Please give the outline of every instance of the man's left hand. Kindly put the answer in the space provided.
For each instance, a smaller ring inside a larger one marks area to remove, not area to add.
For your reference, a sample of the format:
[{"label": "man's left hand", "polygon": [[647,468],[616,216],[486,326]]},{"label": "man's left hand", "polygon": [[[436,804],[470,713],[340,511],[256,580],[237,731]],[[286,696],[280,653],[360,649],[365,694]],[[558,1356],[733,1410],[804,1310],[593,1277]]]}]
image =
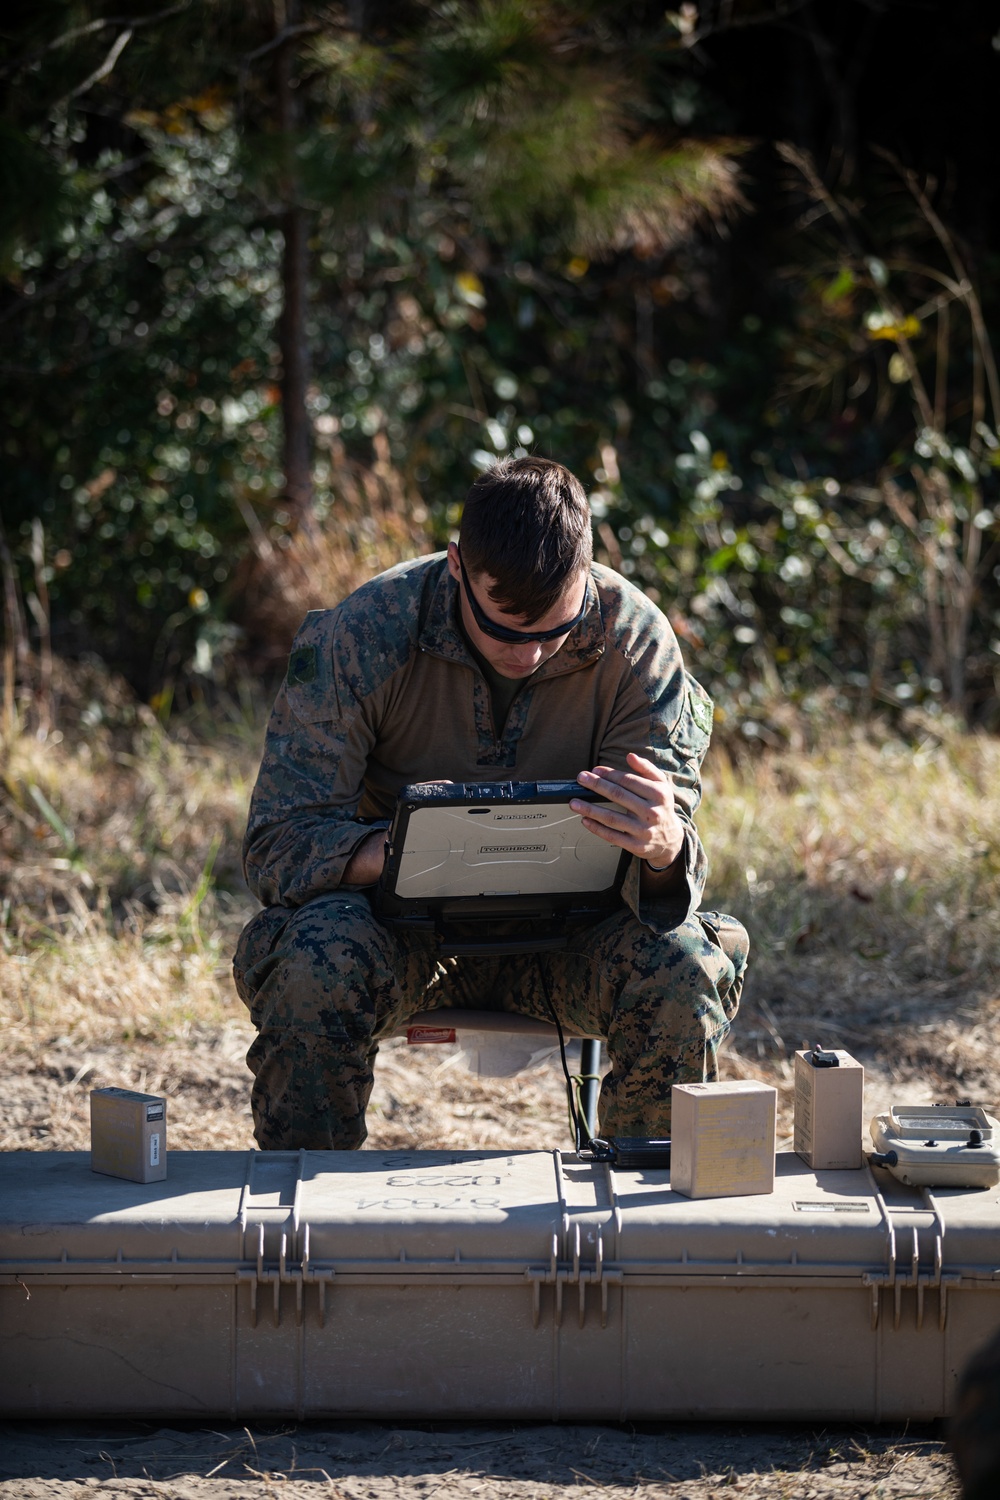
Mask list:
[{"label": "man's left hand", "polygon": [[662,869],[675,861],[684,846],[684,827],[676,811],[673,786],[670,776],[653,763],[634,752],[626,756],[631,771],[625,772],[604,766],[581,772],[577,778],[581,785],[607,799],[613,806],[600,805],[583,801],[570,801],[570,808],[581,815],[584,827],[590,832]]}]

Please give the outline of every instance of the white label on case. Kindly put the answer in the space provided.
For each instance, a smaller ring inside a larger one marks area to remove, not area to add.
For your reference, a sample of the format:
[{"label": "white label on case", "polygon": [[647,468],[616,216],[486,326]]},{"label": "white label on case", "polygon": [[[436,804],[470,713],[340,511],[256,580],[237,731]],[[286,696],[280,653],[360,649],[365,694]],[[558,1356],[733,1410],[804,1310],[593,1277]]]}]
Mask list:
[{"label": "white label on case", "polygon": [[865,1201],[795,1201],[792,1208],[796,1211],[818,1213],[868,1213],[874,1206]]},{"label": "white label on case", "polygon": [[151,1133],[149,1140],[150,1152],[150,1166],[155,1167],[159,1165],[160,1159],[160,1132]]}]

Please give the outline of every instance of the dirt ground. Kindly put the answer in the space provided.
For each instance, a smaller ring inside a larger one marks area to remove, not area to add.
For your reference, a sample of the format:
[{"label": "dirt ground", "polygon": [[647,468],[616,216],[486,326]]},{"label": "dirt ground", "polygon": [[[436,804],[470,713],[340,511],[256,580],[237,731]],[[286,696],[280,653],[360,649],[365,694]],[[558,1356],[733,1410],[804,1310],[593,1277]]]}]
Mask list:
[{"label": "dirt ground", "polygon": [[675,1423],[639,1428],[596,1425],[381,1424],[372,1422],[243,1428],[169,1428],[117,1423],[0,1425],[0,1494],[7,1500],[73,1500],[101,1496],[156,1500],[428,1500],[566,1500],[602,1494],[617,1500],[707,1500],[734,1495],[746,1500],[862,1500],[957,1500],[959,1492],[938,1435],[930,1431]]},{"label": "dirt ground", "polygon": [[[169,1102],[169,1145],[175,1149],[242,1149],[254,1146],[245,1053],[254,1034],[247,1016],[235,1008],[232,1017],[219,1026],[195,1024],[167,1038],[121,1040],[110,1026],[105,1036],[95,1023],[84,1042],[78,1034],[20,1035],[8,1055],[0,1114],[0,1149],[89,1150],[89,1093],[93,1088],[115,1086],[165,1094]],[[368,1115],[368,1149],[505,1147],[510,1149],[571,1148],[564,1082],[556,1053],[537,1067],[508,1078],[479,1078],[466,1069],[459,1047],[446,1045],[410,1046],[399,1037],[382,1045]],[[950,995],[907,997],[923,1017],[937,1009],[936,1022],[920,1037],[908,1036],[905,1052],[893,1040],[908,1015],[850,1016],[840,995],[830,1001],[840,1009],[834,1044],[850,1048],[865,1066],[865,1108],[868,1117],[896,1102],[920,1102],[969,1094],[994,1109],[997,1081],[991,1065],[992,1051],[976,1046],[959,1005]],[[738,1044],[727,1046],[722,1063],[723,1077],[758,1077],[778,1088],[778,1149],[790,1149],[792,1138],[792,1068],[788,1053],[828,1034],[822,998],[808,1002],[809,974],[799,963],[794,982],[797,1001],[794,1010],[772,986],[767,1000],[757,985],[741,1007]],[[817,965],[815,989],[823,988],[822,967]],[[774,1046],[780,1025],[782,1046]]]}]

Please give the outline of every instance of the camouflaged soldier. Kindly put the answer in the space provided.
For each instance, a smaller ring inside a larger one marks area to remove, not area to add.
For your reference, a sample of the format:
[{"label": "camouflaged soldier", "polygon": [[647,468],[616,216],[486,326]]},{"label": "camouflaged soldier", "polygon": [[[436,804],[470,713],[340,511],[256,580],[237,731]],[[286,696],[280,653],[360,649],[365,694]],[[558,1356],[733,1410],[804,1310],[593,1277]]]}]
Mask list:
[{"label": "camouflaged soldier", "polygon": [[[459,543],[440,554],[397,566],[361,587],[334,610],[310,612],[297,638],[271,718],[244,845],[246,879],[264,907],[243,932],[235,959],[236,982],[259,1033],[248,1054],[257,1142],[265,1149],[357,1148],[362,1144],[378,1041],[418,1011],[438,1004],[503,1009],[550,1020],[546,994],[569,1027],[605,1037],[611,1066],[599,1094],[601,1133],[659,1136],[669,1133],[671,1084],[716,1078],[716,1052],[737,1008],[746,960],[747,934],[734,918],[698,911],[706,876],[706,857],[693,822],[712,719],[711,700],[685,670],[672,628],[646,595],[612,570],[592,564],[591,516],[583,488],[565,468],[544,459],[503,460],[474,484],[465,503]],[[391,933],[374,918],[367,894],[383,867],[385,835],[399,790],[410,782],[575,779],[611,804],[571,803],[591,832],[632,853],[619,911],[598,926],[572,931],[564,951],[440,960],[430,937]]]}]

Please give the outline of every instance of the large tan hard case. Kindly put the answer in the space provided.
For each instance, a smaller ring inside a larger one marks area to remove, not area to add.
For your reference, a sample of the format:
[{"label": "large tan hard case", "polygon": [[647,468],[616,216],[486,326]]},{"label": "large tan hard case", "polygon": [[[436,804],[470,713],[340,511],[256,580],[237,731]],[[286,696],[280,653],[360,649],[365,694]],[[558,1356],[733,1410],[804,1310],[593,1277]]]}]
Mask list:
[{"label": "large tan hard case", "polygon": [[795,1155],[779,1155],[775,1194],[693,1200],[672,1193],[663,1171],[617,1172],[554,1153],[171,1153],[168,1180],[147,1186],[94,1175],[85,1153],[13,1153],[0,1157],[0,1407],[5,1415],[287,1416],[624,1419],[715,1418],[928,1419],[947,1413],[965,1359],[1000,1325],[1000,1190],[908,1190],[880,1170],[813,1172]]}]

